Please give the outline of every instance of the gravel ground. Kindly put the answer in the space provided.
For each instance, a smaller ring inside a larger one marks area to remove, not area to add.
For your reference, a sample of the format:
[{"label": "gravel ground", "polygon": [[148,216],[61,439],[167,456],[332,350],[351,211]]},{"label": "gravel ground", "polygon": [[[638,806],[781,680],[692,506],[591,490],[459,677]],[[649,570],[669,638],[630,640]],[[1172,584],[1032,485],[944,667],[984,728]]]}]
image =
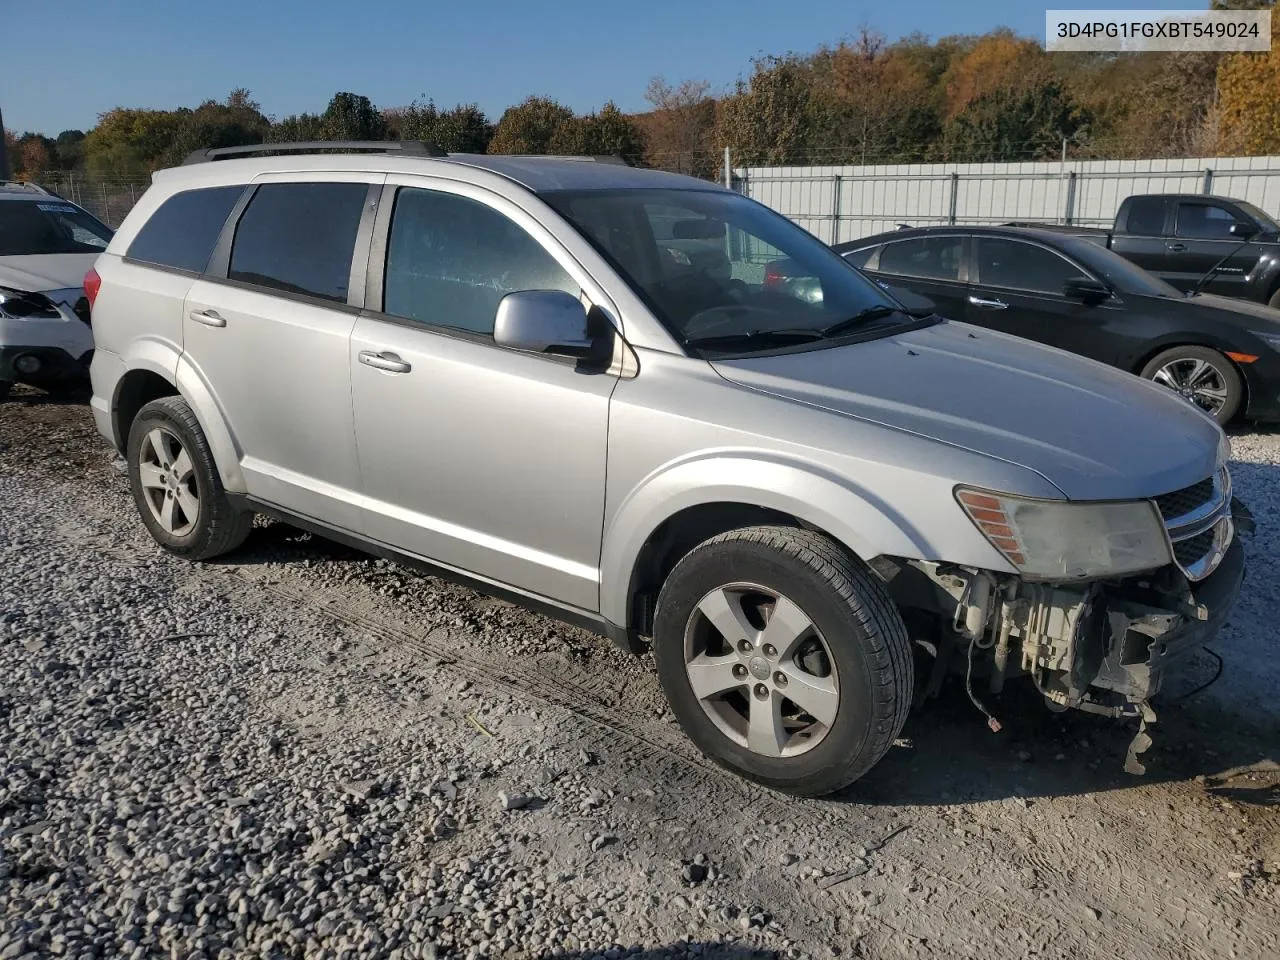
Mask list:
[{"label": "gravel ground", "polygon": [[[148,539],[83,407],[24,392],[0,412],[0,960],[28,957],[726,957],[1274,957],[1280,938],[1280,665],[1275,637],[1277,535],[1266,526],[1280,491],[1280,435],[1248,432],[1235,437],[1237,491],[1259,517],[1245,599],[1218,647],[1227,664],[1218,685],[1162,710],[1145,779],[1120,771],[1130,727],[1084,716],[1015,711],[1026,691],[1007,693],[1005,733],[992,736],[960,696],[949,695],[912,720],[887,759],[843,798],[799,802],[751,786],[704,763],[673,725],[649,667],[591,636],[468,591],[267,523],[232,558],[199,567],[166,556]],[[1188,692],[1213,673],[1207,657],[1177,681]]]}]

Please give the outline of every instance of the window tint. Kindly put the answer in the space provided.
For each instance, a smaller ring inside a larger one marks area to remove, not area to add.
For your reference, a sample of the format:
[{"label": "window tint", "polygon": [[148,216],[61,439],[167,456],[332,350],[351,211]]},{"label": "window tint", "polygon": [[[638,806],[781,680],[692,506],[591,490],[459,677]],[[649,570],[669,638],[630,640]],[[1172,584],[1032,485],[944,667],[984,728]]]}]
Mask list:
[{"label": "window tint", "polygon": [[1165,200],[1160,197],[1139,197],[1131,200],[1125,227],[1127,233],[1151,236],[1159,236],[1164,234],[1165,208]]},{"label": "window tint", "polygon": [[1176,229],[1175,234],[1180,237],[1204,239],[1234,239],[1230,232],[1231,226],[1240,221],[1234,213],[1226,208],[1216,205],[1200,203],[1179,203],[1178,208]]},{"label": "window tint", "polygon": [[873,256],[880,248],[876,246],[871,246],[864,249],[849,251],[841,255],[852,265],[860,269],[864,268],[871,260]]},{"label": "window tint", "polygon": [[524,230],[498,211],[471,198],[407,187],[398,192],[392,219],[384,284],[384,312],[401,318],[491,335],[499,302],[508,293],[529,290],[559,290],[578,296],[581,288],[549,253]]},{"label": "window tint", "polygon": [[345,303],[354,245],[369,186],[357,183],[275,183],[259,186],[238,224],[231,252],[229,278],[281,290]]},{"label": "window tint", "polygon": [[1081,270],[1051,250],[1021,241],[986,237],[977,238],[979,284],[1061,295],[1067,279],[1086,277]]},{"label": "window tint", "polygon": [[963,238],[958,236],[941,237],[923,237],[886,244],[881,253],[877,270],[892,275],[952,281],[958,280]]},{"label": "window tint", "polygon": [[143,226],[128,248],[126,257],[141,261],[196,272],[204,272],[225,220],[246,188],[238,185],[191,190],[175,194],[163,203]]}]

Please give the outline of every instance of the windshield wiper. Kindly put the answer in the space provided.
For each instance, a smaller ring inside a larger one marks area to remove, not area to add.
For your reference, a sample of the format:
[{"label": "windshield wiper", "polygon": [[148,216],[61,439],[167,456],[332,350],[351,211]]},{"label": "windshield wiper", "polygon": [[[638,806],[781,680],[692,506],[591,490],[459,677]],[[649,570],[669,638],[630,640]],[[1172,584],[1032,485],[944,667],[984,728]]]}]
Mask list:
[{"label": "windshield wiper", "polygon": [[822,336],[828,338],[841,335],[864,325],[897,314],[902,314],[908,316],[917,316],[902,308],[882,304],[869,307],[859,311],[851,317],[828,326],[821,331]]},{"label": "windshield wiper", "polygon": [[699,348],[710,348],[767,347],[809,342],[824,339],[826,332],[814,329],[780,329],[776,330],[761,330],[687,338],[681,341],[683,346]]}]

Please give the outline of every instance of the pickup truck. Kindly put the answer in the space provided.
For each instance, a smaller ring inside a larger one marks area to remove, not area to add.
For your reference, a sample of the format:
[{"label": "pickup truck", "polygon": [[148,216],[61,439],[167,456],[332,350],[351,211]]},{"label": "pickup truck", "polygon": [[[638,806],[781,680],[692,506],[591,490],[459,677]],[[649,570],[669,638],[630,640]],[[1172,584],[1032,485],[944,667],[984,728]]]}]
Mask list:
[{"label": "pickup truck", "polygon": [[1150,194],[1129,196],[1120,205],[1113,229],[1022,223],[1012,223],[1007,226],[1032,226],[1081,237],[1110,249],[1181,290],[1198,290],[1255,301],[1280,309],[1280,223],[1253,204],[1236,199],[1198,194]]}]

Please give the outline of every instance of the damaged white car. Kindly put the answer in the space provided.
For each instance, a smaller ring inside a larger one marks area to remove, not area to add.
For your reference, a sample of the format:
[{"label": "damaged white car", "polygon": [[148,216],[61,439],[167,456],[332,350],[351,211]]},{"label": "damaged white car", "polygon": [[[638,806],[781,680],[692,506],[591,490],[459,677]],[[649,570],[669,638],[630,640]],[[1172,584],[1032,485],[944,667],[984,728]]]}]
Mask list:
[{"label": "damaged white car", "polygon": [[93,349],[88,300],[82,285],[86,273],[111,240],[112,231],[82,208],[32,183],[0,182],[0,401],[6,397],[13,382],[49,389],[86,380]]}]

